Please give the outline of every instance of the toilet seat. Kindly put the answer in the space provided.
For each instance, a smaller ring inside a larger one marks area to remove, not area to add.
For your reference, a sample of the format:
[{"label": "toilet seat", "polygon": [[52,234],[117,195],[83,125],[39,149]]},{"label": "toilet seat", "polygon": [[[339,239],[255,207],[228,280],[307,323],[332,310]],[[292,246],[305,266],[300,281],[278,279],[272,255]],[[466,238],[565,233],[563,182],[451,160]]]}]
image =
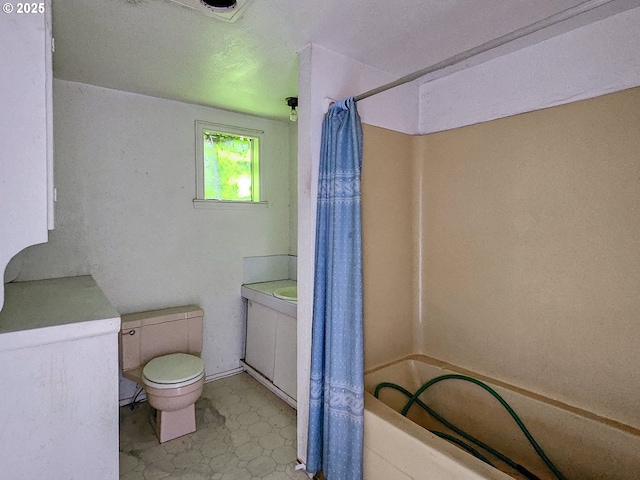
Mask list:
[{"label": "toilet seat", "polygon": [[142,373],[142,380],[145,385],[159,389],[173,389],[187,386],[195,383],[204,377],[204,364],[198,356],[181,353],[175,353],[155,358],[146,364]]}]

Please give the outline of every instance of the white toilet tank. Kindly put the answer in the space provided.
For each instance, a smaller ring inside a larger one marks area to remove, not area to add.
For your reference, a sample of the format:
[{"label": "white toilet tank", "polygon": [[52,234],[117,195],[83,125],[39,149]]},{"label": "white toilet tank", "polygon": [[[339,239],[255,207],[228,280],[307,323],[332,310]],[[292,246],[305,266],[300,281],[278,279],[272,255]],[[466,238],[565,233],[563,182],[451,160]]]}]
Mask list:
[{"label": "white toilet tank", "polygon": [[195,355],[200,355],[203,343],[203,310],[197,305],[184,306],[124,315],[121,316],[120,348],[121,367],[124,372],[142,367],[154,358],[173,353],[185,353]]}]

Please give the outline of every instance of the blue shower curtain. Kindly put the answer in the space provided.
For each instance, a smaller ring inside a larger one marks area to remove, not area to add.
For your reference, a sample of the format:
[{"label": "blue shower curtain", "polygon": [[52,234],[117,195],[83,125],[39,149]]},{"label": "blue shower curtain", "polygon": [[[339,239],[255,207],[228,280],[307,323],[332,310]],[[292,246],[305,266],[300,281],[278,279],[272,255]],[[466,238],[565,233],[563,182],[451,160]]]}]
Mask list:
[{"label": "blue shower curtain", "polygon": [[355,101],[349,98],[330,107],[323,124],[318,193],[311,368],[307,469],[310,473],[322,469],[327,480],[362,480],[363,417],[364,407],[362,300],[362,267],[360,177],[362,158],[362,128]]}]

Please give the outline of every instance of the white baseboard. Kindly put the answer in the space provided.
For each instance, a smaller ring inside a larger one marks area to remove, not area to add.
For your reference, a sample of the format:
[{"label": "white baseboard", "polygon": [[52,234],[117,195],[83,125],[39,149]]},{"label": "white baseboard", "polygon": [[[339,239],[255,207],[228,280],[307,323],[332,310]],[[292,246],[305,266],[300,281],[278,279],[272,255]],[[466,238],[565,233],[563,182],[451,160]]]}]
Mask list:
[{"label": "white baseboard", "polygon": [[297,410],[297,404],[296,400],[291,397],[287,394],[274,385],[269,379],[265,377],[259,372],[249,365],[242,360],[240,362],[248,374],[250,375],[261,384],[293,408]]},{"label": "white baseboard", "polygon": [[[246,370],[242,365],[241,367],[211,375],[206,375],[205,379],[205,383],[207,383],[224,378],[242,373]],[[241,364],[243,363],[241,360]]]}]

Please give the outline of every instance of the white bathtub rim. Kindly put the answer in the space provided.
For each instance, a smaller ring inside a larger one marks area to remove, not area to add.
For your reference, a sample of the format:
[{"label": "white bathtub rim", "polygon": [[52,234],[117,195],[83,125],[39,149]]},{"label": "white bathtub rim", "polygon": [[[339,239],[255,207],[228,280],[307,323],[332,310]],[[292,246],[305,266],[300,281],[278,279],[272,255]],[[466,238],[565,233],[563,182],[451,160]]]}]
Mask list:
[{"label": "white bathtub rim", "polygon": [[[570,478],[601,478],[602,472],[610,472],[613,478],[636,478],[629,473],[640,471],[640,458],[637,453],[640,449],[640,436],[634,428],[623,424],[621,429],[616,422],[603,421],[601,417],[593,414],[582,415],[580,409],[566,408],[558,402],[541,400],[540,396],[469,371],[420,355],[412,355],[378,368],[368,370],[365,374],[365,390],[371,395],[378,382],[391,380],[411,390],[417,389],[423,382],[440,374],[455,373],[465,374],[482,380],[489,384],[515,408],[529,428],[536,427],[530,432],[551,452],[564,452],[553,462]],[[530,458],[520,458],[520,463],[536,468],[541,472],[545,467],[539,458],[530,451],[523,450],[520,454]],[[529,416],[533,410],[526,406],[527,402],[538,409],[542,408],[550,413],[543,416]],[[541,429],[541,424],[536,425],[536,419],[555,419],[548,425],[550,429]],[[398,405],[387,406],[384,400],[379,402],[397,415]],[[427,440],[432,449],[438,443]],[[512,459],[515,452],[506,452]],[[585,444],[584,439],[593,439]]]},{"label": "white bathtub rim", "polygon": [[[370,392],[365,392],[365,446],[397,468],[403,473],[413,479],[436,478],[425,476],[425,468],[436,469],[437,478],[441,480],[449,479],[490,480],[514,480],[511,476],[487,464],[448,442],[438,437],[400,414],[373,396]],[[399,451],[389,446],[390,441],[393,437],[401,438],[404,445]],[[416,464],[411,456],[414,449],[422,455]],[[380,428],[384,429],[385,437],[376,436]],[[429,461],[425,462],[425,454],[429,456]],[[382,421],[385,425],[381,426]]]},{"label": "white bathtub rim", "polygon": [[375,373],[381,370],[389,368],[405,362],[416,361],[421,363],[425,363],[445,371],[445,373],[454,373],[469,376],[488,384],[495,388],[502,388],[509,391],[543,403],[549,407],[555,409],[559,409],[582,418],[601,424],[605,427],[617,430],[624,434],[640,437],[640,429],[633,426],[563,402],[546,396],[467,369],[425,355],[413,354],[399,359],[367,370],[364,374],[366,383],[367,376]]}]

